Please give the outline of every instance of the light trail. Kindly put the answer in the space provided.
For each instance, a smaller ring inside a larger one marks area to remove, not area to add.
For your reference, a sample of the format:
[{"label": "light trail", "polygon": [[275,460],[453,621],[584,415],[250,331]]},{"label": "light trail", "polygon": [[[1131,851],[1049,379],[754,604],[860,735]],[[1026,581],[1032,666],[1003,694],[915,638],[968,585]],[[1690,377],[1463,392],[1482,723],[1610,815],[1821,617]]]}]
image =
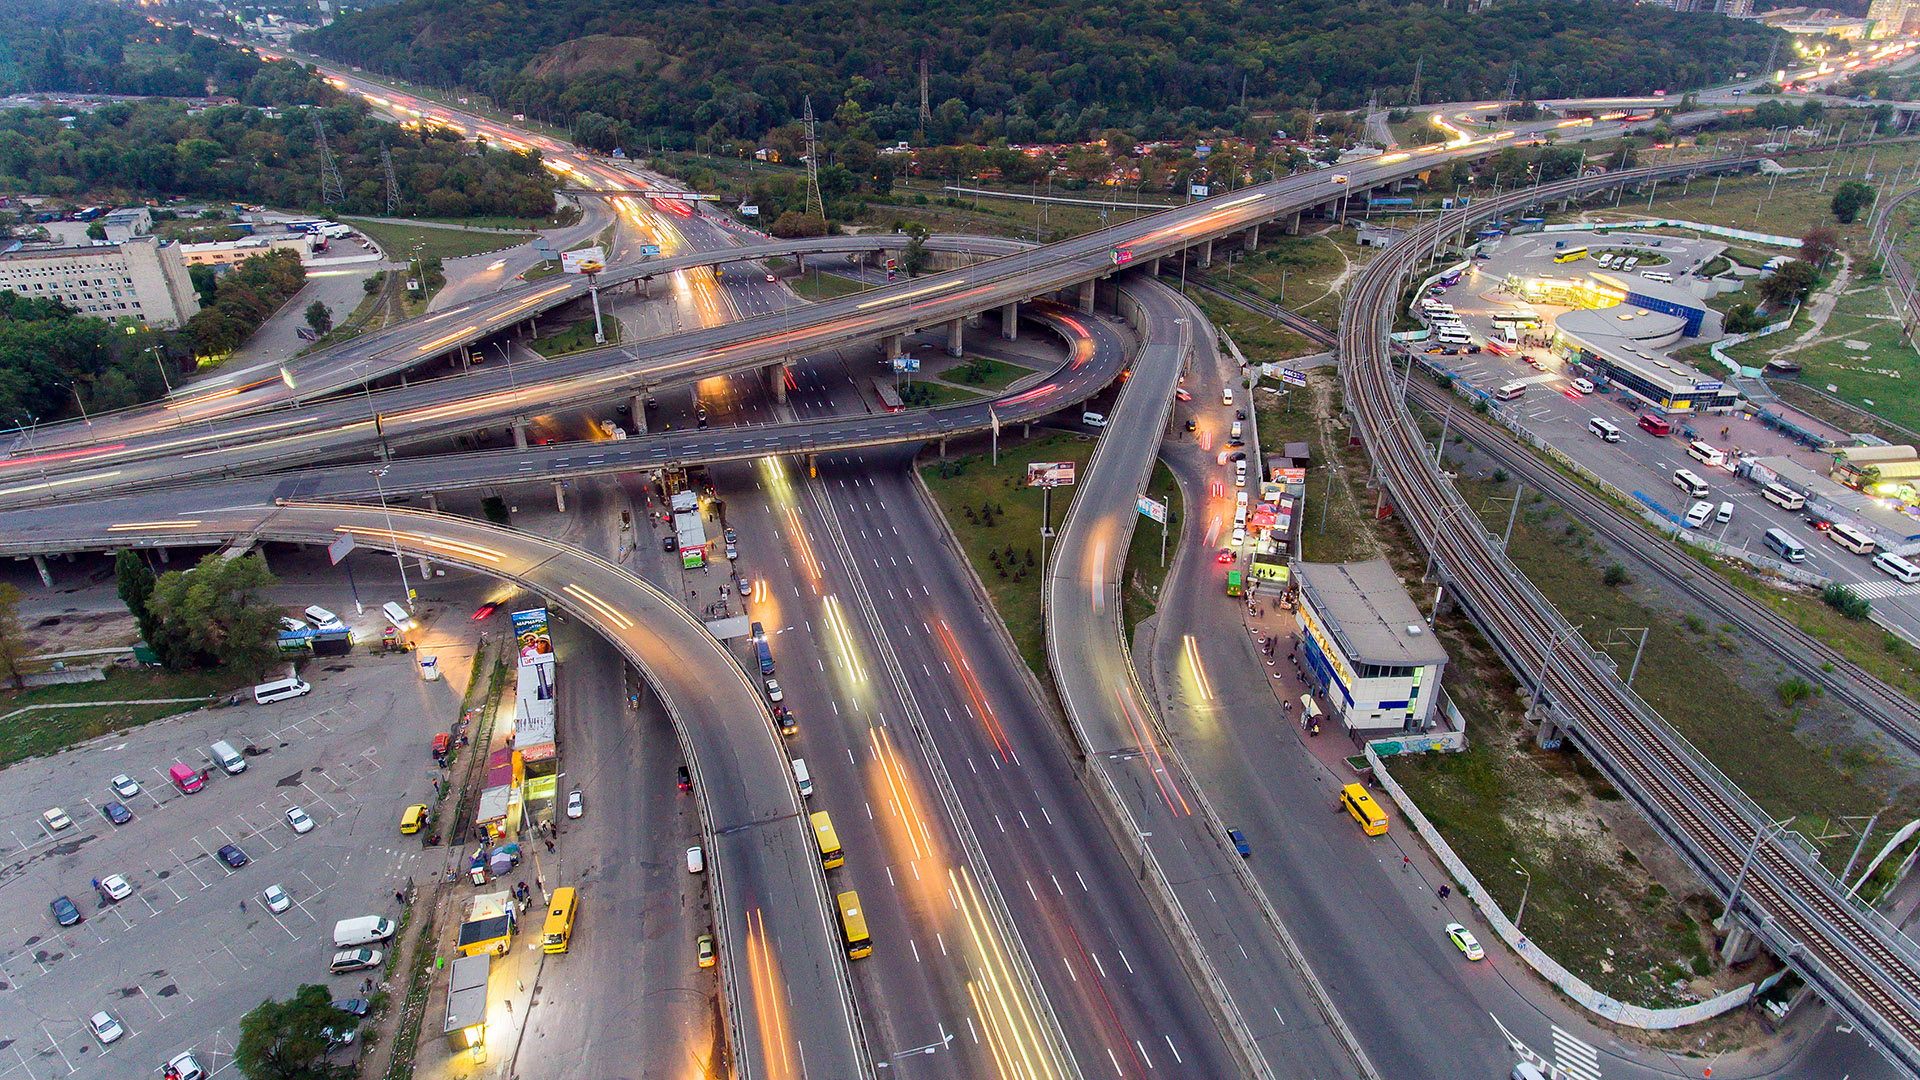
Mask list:
[{"label": "light trail", "polygon": [[983,689],[962,654],[955,636],[944,619],[938,623],[938,636],[974,705],[974,709],[1003,760],[1018,765],[1019,759],[985,695]]},{"label": "light trail", "polygon": [[1193,677],[1203,700],[1213,700],[1215,695],[1199,654],[1196,640],[1192,634],[1184,635],[1184,652]]},{"label": "light trail", "polygon": [[891,800],[907,831],[915,860],[931,858],[935,853],[934,841],[915,793],[915,787],[910,779],[888,732],[884,729],[869,726],[870,746],[875,759],[879,764],[891,794]]}]

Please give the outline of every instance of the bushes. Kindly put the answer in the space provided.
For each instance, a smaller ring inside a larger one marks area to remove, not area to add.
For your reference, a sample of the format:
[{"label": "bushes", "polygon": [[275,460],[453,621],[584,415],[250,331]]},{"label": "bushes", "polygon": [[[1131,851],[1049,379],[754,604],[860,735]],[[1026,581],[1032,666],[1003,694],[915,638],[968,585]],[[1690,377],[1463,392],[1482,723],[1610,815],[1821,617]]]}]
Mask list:
[{"label": "bushes", "polygon": [[1830,583],[1822,590],[1821,597],[1826,604],[1846,617],[1858,621],[1869,617],[1871,610],[1870,601],[1860,596],[1849,586],[1838,583]]}]

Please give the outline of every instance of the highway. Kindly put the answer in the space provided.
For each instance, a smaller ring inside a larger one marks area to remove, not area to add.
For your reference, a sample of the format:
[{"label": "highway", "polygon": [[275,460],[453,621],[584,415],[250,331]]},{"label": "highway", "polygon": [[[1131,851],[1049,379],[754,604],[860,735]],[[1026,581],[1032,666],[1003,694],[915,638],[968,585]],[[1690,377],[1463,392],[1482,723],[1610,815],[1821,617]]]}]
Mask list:
[{"label": "highway", "polygon": [[[1874,911],[1848,897],[1793,835],[1775,836],[1773,824],[1637,698],[1507,561],[1484,530],[1461,519],[1467,508],[1431,466],[1423,439],[1398,399],[1400,379],[1389,362],[1385,332],[1404,276],[1438,238],[1431,225],[1416,231],[1361,272],[1343,315],[1340,338],[1349,401],[1374,461],[1381,467],[1397,511],[1437,557],[1449,587],[1515,668],[1540,684],[1554,715],[1616,786],[1637,803],[1705,877],[1725,892],[1741,877],[1740,913],[1762,938],[1909,1073],[1920,1067],[1920,961],[1911,944]],[[1476,217],[1593,186],[1593,180],[1578,180],[1475,207]],[[1649,178],[1672,170],[1658,168],[1634,171]]]}]

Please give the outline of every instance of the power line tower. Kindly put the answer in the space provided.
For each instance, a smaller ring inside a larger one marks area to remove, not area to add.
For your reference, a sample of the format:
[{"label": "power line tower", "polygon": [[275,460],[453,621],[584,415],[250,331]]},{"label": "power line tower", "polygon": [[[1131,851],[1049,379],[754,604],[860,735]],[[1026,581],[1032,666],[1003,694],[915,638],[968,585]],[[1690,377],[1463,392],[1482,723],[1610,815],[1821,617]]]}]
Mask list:
[{"label": "power line tower", "polygon": [[808,188],[806,213],[825,220],[824,208],[818,180],[818,146],[816,136],[816,120],[811,106],[810,95],[805,100],[804,120],[806,129],[807,151],[807,180]]},{"label": "power line tower", "polygon": [[930,127],[931,115],[929,97],[929,65],[927,55],[923,52],[919,62],[919,88],[920,94],[919,121],[923,131]]},{"label": "power line tower", "polygon": [[1424,55],[1422,55],[1417,62],[1411,90],[1411,104],[1417,108],[1421,103],[1421,81],[1424,64]]},{"label": "power line tower", "polygon": [[333,155],[328,144],[322,120],[317,115],[313,121],[321,167],[321,196],[323,204],[331,205],[344,199],[344,185]]},{"label": "power line tower", "polygon": [[386,191],[386,212],[390,215],[397,213],[400,206],[400,191],[392,160],[390,148],[382,147],[381,158],[385,177]]}]

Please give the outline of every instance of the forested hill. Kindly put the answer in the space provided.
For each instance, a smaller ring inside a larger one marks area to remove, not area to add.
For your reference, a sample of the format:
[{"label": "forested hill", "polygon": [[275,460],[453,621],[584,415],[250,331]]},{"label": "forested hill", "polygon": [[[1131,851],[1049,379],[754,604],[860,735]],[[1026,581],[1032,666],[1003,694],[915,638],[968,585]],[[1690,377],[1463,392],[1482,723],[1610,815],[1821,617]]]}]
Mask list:
[{"label": "forested hill", "polygon": [[167,96],[197,96],[211,93],[234,94],[260,70],[263,64],[254,56],[210,39],[196,37],[187,27],[160,29],[135,10],[106,4],[36,0],[0,0],[0,95],[28,91],[100,93]]},{"label": "forested hill", "polygon": [[751,139],[798,116],[806,93],[819,113],[870,125],[876,139],[909,138],[918,124],[920,58],[928,58],[936,142],[1004,136],[1014,141],[1073,138],[1116,125],[1147,139],[1190,125],[1237,124],[1242,100],[1252,112],[1277,106],[1358,107],[1378,88],[1384,105],[1405,104],[1420,64],[1423,102],[1500,96],[1517,70],[1520,93],[1539,97],[1683,90],[1763,66],[1779,33],[1754,23],[1601,0],[1518,0],[1477,15],[1401,0],[1095,0],[1082,6],[1042,0],[567,0],[404,0],[349,16],[302,39],[303,46],[348,63],[437,85],[458,84],[559,123],[595,111],[637,131]]}]

